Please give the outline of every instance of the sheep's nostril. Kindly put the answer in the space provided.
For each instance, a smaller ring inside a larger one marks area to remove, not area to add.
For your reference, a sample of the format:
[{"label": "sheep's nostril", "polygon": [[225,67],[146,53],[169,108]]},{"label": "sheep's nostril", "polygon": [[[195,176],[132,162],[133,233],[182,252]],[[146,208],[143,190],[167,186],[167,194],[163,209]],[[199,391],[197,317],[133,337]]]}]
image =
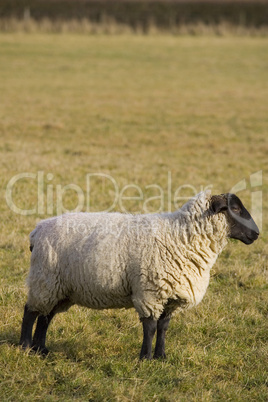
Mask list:
[{"label": "sheep's nostril", "polygon": [[254,221],[253,220],[251,227],[252,232],[256,235],[259,236],[260,233],[259,230],[258,226],[256,225]]},{"label": "sheep's nostril", "polygon": [[257,239],[259,235],[259,232],[255,231],[253,231],[253,236],[254,240],[258,240]]}]

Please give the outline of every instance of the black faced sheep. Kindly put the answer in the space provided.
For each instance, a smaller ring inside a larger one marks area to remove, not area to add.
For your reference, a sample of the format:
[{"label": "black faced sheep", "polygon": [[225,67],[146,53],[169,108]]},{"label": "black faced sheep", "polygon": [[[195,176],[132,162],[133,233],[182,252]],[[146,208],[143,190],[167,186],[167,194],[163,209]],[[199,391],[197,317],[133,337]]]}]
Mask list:
[{"label": "black faced sheep", "polygon": [[[198,304],[202,299],[209,283],[210,271],[218,256],[226,244],[228,237],[238,239],[248,245],[258,238],[259,233],[258,228],[238,197],[232,194],[211,196],[210,192],[202,192],[188,202],[179,210],[173,213],[136,215],[113,213],[73,213],[41,221],[30,235],[30,243],[32,252],[30,273],[28,279],[29,292],[24,314],[20,343],[25,348],[29,347],[44,354],[48,352],[45,346],[47,328],[54,315],[76,304],[95,309],[122,308],[135,308],[142,322],[144,335],[140,358],[151,358],[153,337],[156,331],[157,335],[154,358],[165,357],[165,335],[172,313],[176,310],[187,309]],[[32,340],[32,326],[38,316],[37,326]]]}]

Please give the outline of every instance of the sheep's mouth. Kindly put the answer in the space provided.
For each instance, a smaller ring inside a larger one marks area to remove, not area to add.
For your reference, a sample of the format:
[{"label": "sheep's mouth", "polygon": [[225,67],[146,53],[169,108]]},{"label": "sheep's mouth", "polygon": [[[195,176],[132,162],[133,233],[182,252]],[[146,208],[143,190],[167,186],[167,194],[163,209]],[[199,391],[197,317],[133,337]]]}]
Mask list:
[{"label": "sheep's mouth", "polygon": [[256,240],[257,240],[258,236],[257,234],[252,236],[245,235],[245,240],[242,240],[244,243],[248,245],[251,244]]}]

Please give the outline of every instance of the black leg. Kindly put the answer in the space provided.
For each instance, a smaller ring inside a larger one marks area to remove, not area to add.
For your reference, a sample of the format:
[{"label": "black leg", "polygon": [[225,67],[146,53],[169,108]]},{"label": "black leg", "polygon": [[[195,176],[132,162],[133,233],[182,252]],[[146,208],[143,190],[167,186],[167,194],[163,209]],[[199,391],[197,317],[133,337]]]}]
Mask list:
[{"label": "black leg", "polygon": [[24,309],[24,313],[22,325],[21,330],[20,344],[25,350],[27,347],[31,347],[32,343],[32,331],[33,325],[38,315],[38,312],[34,311],[32,311],[29,309],[27,304],[26,304]]},{"label": "black leg", "polygon": [[47,330],[50,323],[55,314],[60,312],[67,311],[68,309],[72,304],[69,299],[65,298],[67,299],[60,300],[56,306],[53,309],[47,316],[41,315],[38,318],[38,319],[33,339],[32,345],[32,349],[35,351],[40,353],[44,355],[47,355],[49,351],[48,350],[45,345],[46,339]]},{"label": "black leg", "polygon": [[42,315],[38,317],[38,319],[33,339],[32,345],[32,349],[35,351],[44,355],[48,355],[48,350],[45,346],[46,336],[48,327],[51,321],[55,314],[54,310],[48,315],[46,316]]},{"label": "black leg", "polygon": [[143,342],[140,354],[140,359],[151,359],[152,347],[152,341],[157,328],[157,321],[151,318],[144,318],[140,321],[142,321],[143,327]]},{"label": "black leg", "polygon": [[157,337],[155,349],[154,356],[155,359],[160,358],[166,358],[165,349],[165,335],[170,321],[170,317],[166,317],[165,313],[164,312],[157,322]]}]

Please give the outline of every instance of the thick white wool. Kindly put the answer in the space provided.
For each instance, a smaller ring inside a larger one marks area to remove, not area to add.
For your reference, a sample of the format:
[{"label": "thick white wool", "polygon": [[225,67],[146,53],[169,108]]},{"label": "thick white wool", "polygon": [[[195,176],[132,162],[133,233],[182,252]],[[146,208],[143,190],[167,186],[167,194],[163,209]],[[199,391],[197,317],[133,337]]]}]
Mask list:
[{"label": "thick white wool", "polygon": [[73,213],[41,221],[30,235],[30,242],[33,247],[30,273],[28,279],[29,290],[28,303],[30,308],[46,315],[63,299],[70,299],[70,304],[77,304],[97,309],[131,307],[135,307],[140,317],[152,317],[157,320],[164,310],[171,314],[176,308],[181,309],[188,308],[197,304],[202,300],[209,282],[210,270],[227,241],[227,223],[224,214],[212,215],[209,210],[211,196],[209,192],[202,192],[174,213],[134,215],[115,213]]}]

